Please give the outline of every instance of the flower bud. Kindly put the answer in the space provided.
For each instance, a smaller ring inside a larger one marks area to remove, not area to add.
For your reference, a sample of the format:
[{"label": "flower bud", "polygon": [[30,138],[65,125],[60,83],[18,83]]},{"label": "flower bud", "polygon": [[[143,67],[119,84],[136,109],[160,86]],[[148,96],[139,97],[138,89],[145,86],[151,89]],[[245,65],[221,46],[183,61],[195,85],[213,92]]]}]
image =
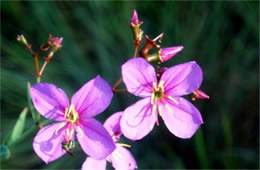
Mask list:
[{"label": "flower bud", "polygon": [[28,45],[27,41],[23,35],[23,34],[19,35],[17,37],[18,42],[22,43],[22,44],[27,46]]},{"label": "flower bud", "polygon": [[140,24],[140,22],[138,18],[138,15],[135,9],[133,11],[131,22],[132,25],[136,25]]},{"label": "flower bud", "polygon": [[173,57],[174,56],[181,51],[182,51],[183,47],[184,46],[175,46],[177,47],[162,48],[159,52],[159,54],[161,62],[163,62],[167,61]]},{"label": "flower bud", "polygon": [[143,36],[143,32],[140,28],[141,24],[143,24],[143,22],[139,21],[137,13],[135,9],[134,8],[131,21],[130,26],[133,32],[133,36],[137,46],[138,44],[139,46],[141,39],[142,41]]},{"label": "flower bud", "polygon": [[209,99],[210,97],[202,91],[198,89],[196,90],[192,93],[191,99],[194,101],[197,99]]},{"label": "flower bud", "polygon": [[63,37],[57,38],[59,37],[54,37],[51,35],[49,35],[48,44],[53,47],[57,48],[61,48],[62,46]]}]

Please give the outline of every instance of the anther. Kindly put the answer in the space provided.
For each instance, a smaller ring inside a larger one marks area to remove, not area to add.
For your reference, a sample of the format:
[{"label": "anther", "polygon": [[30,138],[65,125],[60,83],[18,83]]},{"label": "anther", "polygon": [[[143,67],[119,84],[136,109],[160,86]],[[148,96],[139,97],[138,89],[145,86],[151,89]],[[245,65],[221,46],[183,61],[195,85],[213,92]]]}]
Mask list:
[{"label": "anther", "polygon": [[64,122],[62,123],[61,123],[59,127],[56,129],[55,134],[57,135],[59,130],[65,126],[67,124]]},{"label": "anther", "polygon": [[116,145],[122,146],[130,148],[132,146],[127,144],[121,143],[116,143]]}]

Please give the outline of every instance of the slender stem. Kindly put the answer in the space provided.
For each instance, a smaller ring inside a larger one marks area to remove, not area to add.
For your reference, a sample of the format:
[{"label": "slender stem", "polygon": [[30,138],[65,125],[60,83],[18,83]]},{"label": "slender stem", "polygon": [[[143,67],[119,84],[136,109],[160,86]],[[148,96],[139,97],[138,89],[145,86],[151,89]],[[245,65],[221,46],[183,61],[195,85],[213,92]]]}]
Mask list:
[{"label": "slender stem", "polygon": [[35,55],[33,55],[35,65],[36,73],[36,78],[40,77],[39,74],[39,69],[38,56],[36,53]]},{"label": "slender stem", "polygon": [[41,68],[40,73],[39,71],[39,76],[42,76],[43,72],[49,61],[45,61]]},{"label": "slender stem", "polygon": [[124,93],[129,92],[125,89],[113,89],[113,92],[116,93]]},{"label": "slender stem", "polygon": [[115,84],[112,89],[113,89],[114,93],[116,89],[119,85],[120,85],[123,80],[122,77],[115,83]]},{"label": "slender stem", "polygon": [[134,54],[133,58],[136,58],[139,46],[140,45],[136,45],[135,48]]}]

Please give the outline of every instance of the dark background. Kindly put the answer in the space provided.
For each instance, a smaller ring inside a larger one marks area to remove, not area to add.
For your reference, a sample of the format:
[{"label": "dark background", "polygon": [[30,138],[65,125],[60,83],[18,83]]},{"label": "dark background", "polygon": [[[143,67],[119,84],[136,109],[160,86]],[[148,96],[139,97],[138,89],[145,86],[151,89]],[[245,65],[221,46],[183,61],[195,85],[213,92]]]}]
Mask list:
[{"label": "dark background", "polygon": [[[35,84],[35,70],[32,57],[16,39],[17,34],[23,34],[32,45],[34,51],[47,40],[49,34],[60,37],[64,37],[63,48],[57,52],[42,77],[42,81],[52,83],[65,90],[69,97],[86,82],[99,74],[112,85],[121,77],[120,68],[123,63],[133,56],[134,48],[132,34],[128,24],[132,14],[132,9],[137,8],[140,20],[144,22],[141,29],[152,38],[164,31],[162,47],[184,45],[184,50],[173,59],[163,65],[170,66],[192,60],[196,61],[202,67],[204,74],[204,79],[201,89],[210,96],[210,100],[197,100],[194,104],[201,112],[205,123],[190,140],[179,139],[169,132],[160,119],[160,126],[155,128],[149,135],[140,141],[134,143],[126,139],[122,141],[132,145],[131,149],[140,169],[193,168],[259,168],[259,1],[253,1],[206,2],[198,1],[183,2],[177,1],[153,2],[121,1],[107,2],[103,1],[93,2],[89,1],[81,2],[65,2],[37,1],[13,2],[1,1],[1,136],[0,143],[10,133],[20,113],[27,104],[26,87],[27,80]],[[67,155],[47,165],[37,157],[32,148],[32,141],[37,131],[34,131],[29,137],[10,148],[11,156],[8,160],[1,160],[1,168],[12,168],[16,169],[27,168],[43,169],[56,168],[60,169],[71,168],[80,168],[86,157],[78,146],[75,152],[75,158]],[[130,94],[116,94],[107,110],[96,118],[102,122],[114,112],[122,110],[139,99]],[[35,126],[30,115],[28,113],[25,130]]]}]

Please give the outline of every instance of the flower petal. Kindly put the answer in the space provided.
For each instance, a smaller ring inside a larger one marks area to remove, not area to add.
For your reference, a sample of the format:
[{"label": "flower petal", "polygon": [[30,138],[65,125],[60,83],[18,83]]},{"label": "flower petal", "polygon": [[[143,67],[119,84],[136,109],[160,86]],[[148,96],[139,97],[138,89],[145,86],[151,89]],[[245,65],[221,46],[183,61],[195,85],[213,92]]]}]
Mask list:
[{"label": "flower petal", "polygon": [[117,170],[132,170],[137,168],[137,165],[135,160],[133,156],[130,151],[125,148],[121,146],[117,146],[115,150],[108,158],[112,163],[112,166]]},{"label": "flower petal", "polygon": [[74,104],[76,110],[81,118],[88,118],[96,115],[104,111],[109,105],[113,96],[113,94],[112,90],[110,86],[102,77],[98,76],[97,77],[91,80],[84,85],[73,95],[71,103]]},{"label": "flower petal", "polygon": [[[167,103],[169,107],[165,107],[165,105],[161,105],[162,107],[162,118],[164,121],[169,130],[176,136],[182,138],[191,138],[203,122],[200,112],[191,103],[185,99],[181,97],[175,97],[175,98],[178,102],[178,104],[172,102],[172,101],[168,100]],[[170,109],[171,111],[168,110]]]},{"label": "flower petal", "polygon": [[69,101],[67,96],[63,90],[59,88],[54,85],[46,83],[39,83],[34,85],[30,88],[30,92],[32,99],[33,103],[37,111],[43,116],[48,119],[60,121],[65,120],[64,116],[65,108],[69,108]]},{"label": "flower petal", "polygon": [[[141,139],[148,134],[152,130],[157,119],[157,116],[153,116],[152,113],[152,108],[150,102],[150,98],[146,98],[141,100],[134,104],[128,107],[124,112],[122,116],[121,121],[120,123],[122,132],[123,132],[124,136],[132,140],[137,140]],[[157,115],[157,114],[158,113],[154,114]]]},{"label": "flower petal", "polygon": [[80,125],[79,125],[82,130],[81,133],[77,128],[77,138],[81,146],[85,153],[92,157],[92,158],[100,160],[103,159],[113,152],[115,148],[115,145],[111,137],[101,123],[94,119],[87,119],[83,121],[80,121]]},{"label": "flower petal", "polygon": [[30,90],[31,95],[34,106],[39,113],[43,116],[48,119],[60,121],[65,120],[64,116],[65,108],[69,108],[69,101],[67,96],[63,90],[59,88],[52,84],[44,83],[38,83],[31,87]]},{"label": "flower petal", "polygon": [[200,87],[202,80],[203,74],[201,69],[200,66],[193,61],[194,62],[189,62],[182,64],[177,65],[170,68],[165,71],[162,76],[160,80],[160,81],[164,81],[164,85],[165,93],[172,96],[180,96],[184,95],[189,94],[196,90]]},{"label": "flower petal", "polygon": [[120,122],[123,112],[122,110],[121,112],[117,112],[112,115],[105,121],[104,126],[111,136],[112,135],[120,135],[122,133],[121,130],[120,126]]},{"label": "flower petal", "polygon": [[122,65],[122,74],[123,80],[129,92],[137,96],[143,97],[147,97],[151,95],[153,88],[152,84],[155,82],[157,83],[157,80],[155,71],[152,65],[150,65],[147,61],[142,58],[136,58],[128,60],[125,64]]},{"label": "flower petal", "polygon": [[62,123],[54,123],[56,124],[51,124],[41,129],[37,134],[34,139],[33,144],[33,148],[36,153],[46,164],[53,161],[57,159],[66,153],[66,151],[62,149],[62,141],[63,143],[65,133],[64,128],[60,129],[56,135],[55,132],[61,124]]},{"label": "flower petal", "polygon": [[83,164],[82,166],[82,170],[106,170],[106,159],[98,160],[94,159],[90,157],[87,157],[87,158]]}]

